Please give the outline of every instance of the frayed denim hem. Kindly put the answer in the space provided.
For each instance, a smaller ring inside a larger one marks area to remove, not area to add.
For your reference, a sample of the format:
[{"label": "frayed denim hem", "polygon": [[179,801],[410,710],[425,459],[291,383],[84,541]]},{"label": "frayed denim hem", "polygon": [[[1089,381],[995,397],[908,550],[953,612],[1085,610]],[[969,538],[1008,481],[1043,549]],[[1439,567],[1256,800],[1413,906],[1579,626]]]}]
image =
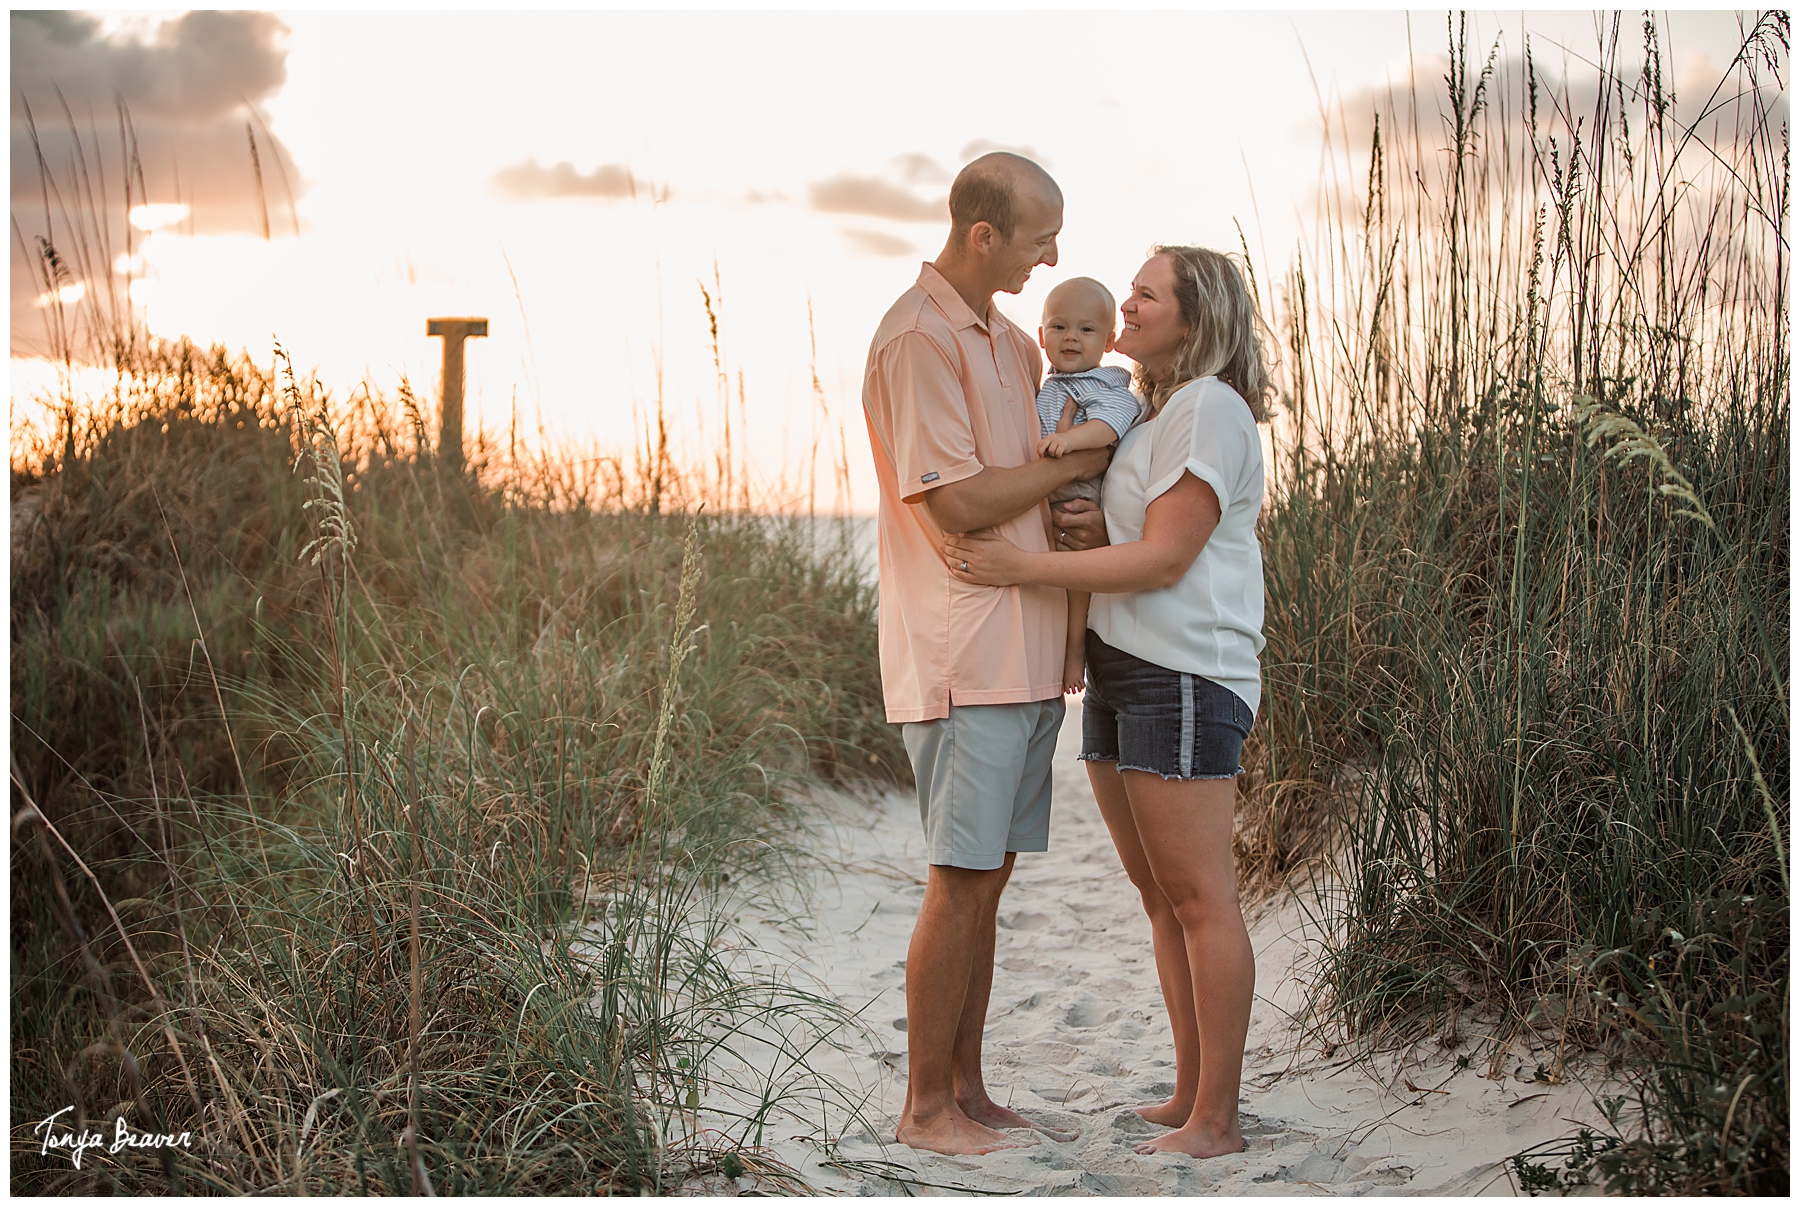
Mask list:
[{"label": "frayed denim hem", "polygon": [[1201,779],[1235,779],[1245,771],[1242,766],[1228,775],[1184,775],[1180,772],[1161,772],[1152,766],[1132,766],[1120,762],[1120,772],[1146,772],[1152,775],[1160,775],[1165,779],[1178,779],[1183,782]]},{"label": "frayed denim hem", "polygon": [[[1147,772],[1151,775],[1163,775],[1163,779],[1231,779],[1235,779],[1245,771],[1242,766],[1228,775],[1184,775],[1180,772],[1164,774],[1152,766],[1120,766],[1121,772]],[[1118,763],[1118,755],[1096,754],[1077,754],[1075,758],[1076,763]]]}]

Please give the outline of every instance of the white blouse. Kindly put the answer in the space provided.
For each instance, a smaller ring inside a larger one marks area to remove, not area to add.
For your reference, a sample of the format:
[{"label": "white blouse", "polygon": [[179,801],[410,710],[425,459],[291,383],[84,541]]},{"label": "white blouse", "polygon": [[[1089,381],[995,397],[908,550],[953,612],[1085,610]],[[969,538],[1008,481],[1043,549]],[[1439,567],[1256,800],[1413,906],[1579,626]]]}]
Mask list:
[{"label": "white blouse", "polygon": [[1221,508],[1220,522],[1183,578],[1168,587],[1123,594],[1093,594],[1088,626],[1110,645],[1168,669],[1199,675],[1232,690],[1255,712],[1260,703],[1260,653],[1263,648],[1264,592],[1262,557],[1255,529],[1265,486],[1261,440],[1248,405],[1234,389],[1214,376],[1186,383],[1169,398],[1159,415],[1136,424],[1122,439],[1104,479],[1101,502],[1112,544],[1142,539],[1147,506],[1190,472],[1213,488]]}]

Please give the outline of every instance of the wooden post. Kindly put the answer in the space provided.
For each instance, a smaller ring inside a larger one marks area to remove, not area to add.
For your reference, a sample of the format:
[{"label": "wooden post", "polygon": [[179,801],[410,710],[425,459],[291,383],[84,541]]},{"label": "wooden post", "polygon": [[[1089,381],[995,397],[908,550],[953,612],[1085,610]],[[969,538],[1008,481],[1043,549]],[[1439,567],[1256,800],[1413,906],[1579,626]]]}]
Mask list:
[{"label": "wooden post", "polygon": [[427,335],[443,337],[443,358],[439,453],[441,463],[449,470],[459,473],[463,465],[463,445],[462,441],[464,381],[463,340],[469,337],[487,337],[489,321],[485,318],[447,317],[428,320]]}]

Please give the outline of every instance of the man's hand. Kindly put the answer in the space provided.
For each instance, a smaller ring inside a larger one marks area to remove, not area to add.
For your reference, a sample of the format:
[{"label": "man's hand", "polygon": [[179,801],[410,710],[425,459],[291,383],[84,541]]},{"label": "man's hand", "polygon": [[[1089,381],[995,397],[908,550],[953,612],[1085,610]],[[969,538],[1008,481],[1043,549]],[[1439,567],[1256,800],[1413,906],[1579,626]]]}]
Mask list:
[{"label": "man's hand", "polygon": [[1103,512],[1097,503],[1083,499],[1074,499],[1052,505],[1052,521],[1057,534],[1054,548],[1065,550],[1070,549],[1082,550],[1102,547],[1110,544]]},{"label": "man's hand", "polygon": [[1065,451],[1056,459],[1057,463],[1073,471],[1073,475],[1065,480],[1072,482],[1101,476],[1109,466],[1114,452],[1114,446],[1109,443],[1096,448],[1065,447]]}]

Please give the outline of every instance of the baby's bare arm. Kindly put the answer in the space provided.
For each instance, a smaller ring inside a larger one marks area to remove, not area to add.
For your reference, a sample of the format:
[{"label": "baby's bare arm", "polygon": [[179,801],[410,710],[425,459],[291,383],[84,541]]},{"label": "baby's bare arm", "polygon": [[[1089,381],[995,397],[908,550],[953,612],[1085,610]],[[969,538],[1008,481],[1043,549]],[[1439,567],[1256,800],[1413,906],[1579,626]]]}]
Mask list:
[{"label": "baby's bare arm", "polygon": [[1095,419],[1075,426],[1065,431],[1060,430],[1040,441],[1040,455],[1061,456],[1076,450],[1106,448],[1118,440],[1118,433],[1106,422]]},{"label": "baby's bare arm", "polygon": [[1070,449],[1096,449],[1108,447],[1118,441],[1119,433],[1107,422],[1097,419],[1093,419],[1075,426],[1066,434]]},{"label": "baby's bare arm", "polygon": [[1074,418],[1078,407],[1072,394],[1066,400],[1055,428],[1056,433],[1065,433],[1075,426]]}]

